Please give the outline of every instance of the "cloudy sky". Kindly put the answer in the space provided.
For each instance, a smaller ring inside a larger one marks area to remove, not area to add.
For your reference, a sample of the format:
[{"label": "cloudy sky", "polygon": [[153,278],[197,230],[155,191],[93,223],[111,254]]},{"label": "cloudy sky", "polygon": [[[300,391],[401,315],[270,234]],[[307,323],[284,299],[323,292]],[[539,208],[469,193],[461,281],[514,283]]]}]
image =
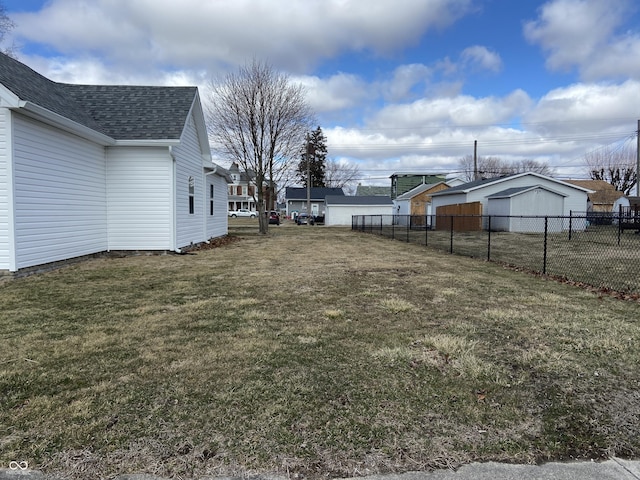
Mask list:
[{"label": "cloudy sky", "polygon": [[587,176],[584,153],[634,143],[640,111],[640,4],[635,0],[101,0],[0,0],[16,25],[7,41],[15,43],[17,58],[40,73],[56,81],[72,83],[191,85],[206,86],[254,58],[264,60],[307,87],[308,99],[328,140],[328,156],[359,165],[363,184],[388,184],[388,176],[395,172],[456,173],[460,157],[473,154],[473,141],[478,141],[478,154],[512,160],[533,159],[550,164],[561,178]]}]

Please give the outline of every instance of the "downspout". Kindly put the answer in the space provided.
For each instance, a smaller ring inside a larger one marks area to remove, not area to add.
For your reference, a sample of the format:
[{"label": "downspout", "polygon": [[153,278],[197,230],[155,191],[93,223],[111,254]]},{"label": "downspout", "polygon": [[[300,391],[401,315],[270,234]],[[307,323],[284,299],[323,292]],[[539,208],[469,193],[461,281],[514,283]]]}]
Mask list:
[{"label": "downspout", "polygon": [[177,178],[176,164],[176,160],[175,156],[173,152],[173,146],[169,145],[169,154],[171,158],[172,162],[172,170],[171,193],[171,203],[172,201],[171,214],[172,217],[171,222],[171,234],[172,250],[176,253],[182,253],[181,249],[176,247],[177,241],[177,214],[176,210],[177,206],[176,198]]},{"label": "downspout", "polygon": [[13,112],[7,109],[5,114],[9,117],[6,120],[6,144],[5,146],[8,154],[6,171],[8,200],[7,205],[7,225],[8,245],[9,249],[8,254],[8,271],[13,272],[18,271],[18,248],[16,236],[15,196],[14,157],[14,137]]}]

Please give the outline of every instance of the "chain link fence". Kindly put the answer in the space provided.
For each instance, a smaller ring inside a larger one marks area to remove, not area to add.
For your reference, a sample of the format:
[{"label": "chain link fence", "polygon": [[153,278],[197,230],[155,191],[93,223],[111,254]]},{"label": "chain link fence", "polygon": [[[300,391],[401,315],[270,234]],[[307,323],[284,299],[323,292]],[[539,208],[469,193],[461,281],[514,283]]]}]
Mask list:
[{"label": "chain link fence", "polygon": [[545,216],[457,216],[361,215],[352,217],[352,230],[384,236],[389,238],[423,245],[452,253],[503,263],[547,275],[555,276],[601,288],[632,294],[640,294],[640,222],[633,224],[621,221],[616,214],[598,215],[582,213],[565,217]]}]

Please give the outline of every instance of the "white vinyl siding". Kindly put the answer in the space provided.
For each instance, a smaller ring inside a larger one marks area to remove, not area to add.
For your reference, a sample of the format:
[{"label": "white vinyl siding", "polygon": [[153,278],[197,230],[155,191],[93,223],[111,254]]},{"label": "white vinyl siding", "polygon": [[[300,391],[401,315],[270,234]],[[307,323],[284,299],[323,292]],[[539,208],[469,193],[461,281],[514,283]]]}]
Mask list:
[{"label": "white vinyl siding", "polygon": [[11,188],[10,179],[10,124],[11,114],[9,110],[5,108],[0,108],[0,270],[12,270],[11,254],[12,248],[10,241],[10,217],[9,210],[11,205],[9,201]]},{"label": "white vinyl siding", "polygon": [[[173,152],[176,163],[176,188],[175,192],[176,220],[176,246],[179,248],[202,242],[207,240],[204,229],[204,215],[209,212],[205,208],[204,202],[198,200],[205,198],[209,194],[205,189],[203,171],[203,159],[192,113],[188,118],[179,146],[174,147]],[[189,214],[189,177],[193,177],[194,183],[194,210],[194,214]]]},{"label": "white vinyl siding", "polygon": [[[207,194],[206,201],[206,233],[207,239],[211,238],[215,238],[226,235],[228,231],[227,198],[227,184],[225,178],[216,174],[206,175]],[[209,203],[210,186],[213,184],[214,190],[214,214],[210,216]]]},{"label": "white vinyl siding", "polygon": [[173,250],[173,201],[173,163],[167,147],[108,147],[107,152],[107,172],[108,250]]},{"label": "white vinyl siding", "polygon": [[98,252],[106,250],[105,165],[104,150],[102,146],[14,113],[13,118],[13,161],[16,268],[23,268]]}]

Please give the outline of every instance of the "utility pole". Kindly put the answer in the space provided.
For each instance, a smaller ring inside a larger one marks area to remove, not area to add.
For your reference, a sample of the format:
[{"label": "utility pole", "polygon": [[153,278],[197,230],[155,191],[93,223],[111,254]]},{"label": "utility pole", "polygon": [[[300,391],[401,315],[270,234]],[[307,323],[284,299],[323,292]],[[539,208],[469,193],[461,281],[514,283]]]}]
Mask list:
[{"label": "utility pole", "polygon": [[473,157],[474,163],[474,181],[477,180],[478,180],[478,173],[477,154],[477,140],[474,140],[474,153]]}]

